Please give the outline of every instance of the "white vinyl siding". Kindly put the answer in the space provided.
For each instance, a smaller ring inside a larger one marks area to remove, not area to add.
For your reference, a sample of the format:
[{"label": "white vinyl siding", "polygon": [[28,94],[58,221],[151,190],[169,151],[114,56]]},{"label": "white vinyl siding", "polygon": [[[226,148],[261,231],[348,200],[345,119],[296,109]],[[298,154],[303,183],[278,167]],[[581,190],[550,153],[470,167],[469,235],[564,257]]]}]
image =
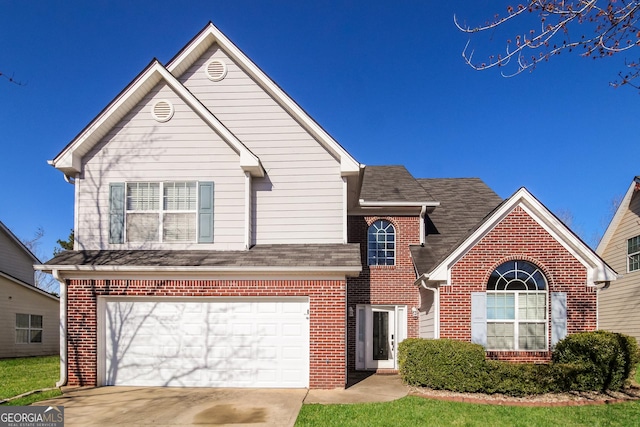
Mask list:
[{"label": "white vinyl siding", "polygon": [[[187,105],[170,89],[164,84],[159,84],[96,145],[83,159],[84,173],[76,182],[78,193],[78,226],[76,232],[77,246],[82,249],[194,249],[244,249],[244,227],[245,207],[244,202],[245,176],[239,165],[239,155]],[[171,181],[215,181],[213,216],[215,241],[209,244],[180,242],[165,243],[151,242],[109,245],[109,184],[115,182],[166,182]],[[164,124],[155,121],[150,112],[151,105],[158,99],[167,99],[175,106],[174,116]]]},{"label": "white vinyl siding", "polygon": [[[252,200],[252,243],[263,244],[292,243],[341,243],[343,239],[343,188],[339,161],[334,158],[296,121],[222,51],[215,44],[201,56],[179,79],[205,106],[259,158],[267,174],[265,178],[254,178]],[[229,70],[224,80],[213,82],[208,79],[204,71],[207,63],[214,58],[224,60]]]},{"label": "white vinyl siding", "polygon": [[435,315],[436,309],[435,296],[434,292],[421,287],[419,291],[420,295],[421,306],[419,312],[419,337],[431,339],[436,338],[435,332]]},{"label": "white vinyl siding", "polygon": [[13,240],[14,239],[0,229],[0,271],[4,272],[28,284],[34,284],[34,272],[33,268],[34,260],[26,253],[24,249]]},{"label": "white vinyl siding", "polygon": [[[59,301],[37,292],[4,277],[0,276],[0,322],[3,326],[0,330],[0,358],[51,355],[59,353]],[[16,343],[16,314],[32,314],[42,316],[43,324],[42,342],[32,345],[28,345]]]},{"label": "white vinyl siding", "polygon": [[627,209],[603,253],[602,257],[608,265],[623,276],[611,283],[610,287],[598,292],[598,306],[599,328],[631,335],[640,341],[640,312],[637,308],[637,301],[640,301],[640,270],[628,272],[628,240],[640,234],[640,191],[636,191],[631,198]]}]

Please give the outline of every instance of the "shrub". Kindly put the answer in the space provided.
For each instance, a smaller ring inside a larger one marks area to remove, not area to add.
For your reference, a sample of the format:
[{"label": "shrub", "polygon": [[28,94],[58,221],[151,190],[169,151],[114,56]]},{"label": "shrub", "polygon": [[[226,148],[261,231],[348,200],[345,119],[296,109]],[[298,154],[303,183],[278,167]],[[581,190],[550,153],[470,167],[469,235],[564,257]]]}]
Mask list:
[{"label": "shrub", "polygon": [[622,334],[605,331],[594,331],[573,334],[568,336],[557,344],[552,357],[553,363],[571,364],[578,367],[571,377],[573,383],[570,387],[574,390],[586,391],[593,390],[601,391],[622,389],[627,383],[640,359],[636,338]]},{"label": "shrub", "polygon": [[477,344],[447,339],[429,340],[428,339],[405,339],[399,346],[399,364],[401,376],[406,383],[411,385],[462,392],[478,392],[483,390],[487,374],[484,348]]},{"label": "shrub", "polygon": [[575,377],[582,372],[584,368],[578,365],[557,363],[553,364],[513,363],[509,362],[488,360],[487,365],[487,380],[483,391],[490,394],[499,393],[511,396],[522,396],[549,393],[570,391]]}]

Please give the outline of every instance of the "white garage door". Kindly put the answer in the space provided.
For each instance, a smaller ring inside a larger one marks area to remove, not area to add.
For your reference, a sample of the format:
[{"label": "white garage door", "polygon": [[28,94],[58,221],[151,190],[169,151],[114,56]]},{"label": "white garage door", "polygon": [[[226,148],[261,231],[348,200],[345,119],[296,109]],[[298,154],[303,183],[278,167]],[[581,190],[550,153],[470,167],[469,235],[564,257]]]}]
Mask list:
[{"label": "white garage door", "polygon": [[308,388],[309,372],[309,340],[308,299],[254,299],[250,301],[230,300],[173,300],[107,299],[101,302],[103,333],[101,383],[107,385],[210,387]]}]

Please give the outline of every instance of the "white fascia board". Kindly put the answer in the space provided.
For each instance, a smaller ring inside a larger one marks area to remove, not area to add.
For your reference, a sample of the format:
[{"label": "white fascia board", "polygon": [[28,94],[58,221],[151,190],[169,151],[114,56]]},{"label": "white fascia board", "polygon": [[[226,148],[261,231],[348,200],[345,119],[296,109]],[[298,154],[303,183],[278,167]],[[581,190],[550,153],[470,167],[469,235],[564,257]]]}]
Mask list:
[{"label": "white fascia board", "polygon": [[636,186],[639,180],[636,178],[633,179],[623,199],[617,208],[615,213],[597,247],[595,252],[599,255],[602,256],[615,232],[628,208]]},{"label": "white fascia board", "polygon": [[79,173],[81,169],[81,155],[76,152],[81,148],[84,154],[99,141],[112,127],[119,120],[140,100],[154,87],[162,80],[175,92],[211,127],[221,136],[240,157],[240,165],[242,169],[249,172],[254,176],[264,176],[264,171],[258,158],[243,144],[200,102],[170,73],[156,60],[106,109],[59,155],[51,162],[53,166],[67,174],[72,173]]},{"label": "white fascia board", "polygon": [[583,242],[578,238],[543,205],[523,187],[519,190],[492,214],[489,218],[446,258],[442,263],[437,266],[428,274],[429,280],[447,282],[450,278],[450,271],[453,265],[460,259],[509,214],[518,204],[541,226],[569,252],[580,262],[584,265],[588,273],[588,279],[594,282],[602,282],[615,280],[618,276],[610,267]]},{"label": "white fascia board", "polygon": [[193,53],[202,51],[202,43],[207,48],[215,42],[235,61],[267,92],[317,140],[341,162],[341,172],[342,176],[358,174],[360,170],[360,164],[336,141],[320,126],[252,61],[213,24],[209,24],[201,33],[193,39],[189,45],[167,65],[167,69],[172,73],[180,74],[187,70],[183,63],[192,61]]},{"label": "white fascia board", "polygon": [[0,271],[0,276],[5,278],[10,281],[25,288],[29,290],[50,298],[59,303],[59,298],[45,291],[11,276]]},{"label": "white fascia board", "polygon": [[264,170],[261,165],[259,158],[254,154],[230,131],[183,85],[167,70],[159,64],[157,64],[157,70],[172,89],[181,96],[182,99],[225,140],[230,147],[240,155],[240,165],[243,170],[249,172],[253,176],[264,177]]},{"label": "white fascia board", "polygon": [[436,207],[440,206],[440,202],[430,201],[415,202],[399,201],[366,201],[363,199],[359,199],[359,205],[364,208],[367,207],[377,208],[382,207]]},{"label": "white fascia board", "polygon": [[26,247],[24,243],[3,223],[0,220],[0,229],[4,231],[7,236],[26,254],[31,258],[33,262],[38,263],[42,262],[31,252],[31,250]]},{"label": "white fascia board", "polygon": [[225,267],[191,266],[140,266],[86,265],[36,265],[35,268],[41,271],[48,272],[56,270],[63,274],[65,278],[69,278],[78,273],[116,273],[120,274],[141,273],[154,274],[152,273],[164,274],[168,273],[189,274],[216,274],[245,275],[249,274],[256,275],[264,274],[268,275],[277,274],[318,275],[336,275],[353,277],[357,277],[363,269],[360,267],[310,267],[306,266],[292,267],[273,267],[263,266],[259,267],[251,266],[235,267],[231,266]]},{"label": "white fascia board", "polygon": [[52,160],[49,163],[66,174],[71,175],[81,172],[81,156],[76,152],[82,147],[89,146],[89,149],[97,143],[111,128],[110,124],[116,115],[118,121],[126,114],[124,106],[129,100],[134,99],[140,100],[147,94],[149,90],[148,86],[154,87],[160,80],[160,75],[154,72],[160,64],[155,59],[127,88],[112,101],[110,105],[106,108],[59,154]]}]

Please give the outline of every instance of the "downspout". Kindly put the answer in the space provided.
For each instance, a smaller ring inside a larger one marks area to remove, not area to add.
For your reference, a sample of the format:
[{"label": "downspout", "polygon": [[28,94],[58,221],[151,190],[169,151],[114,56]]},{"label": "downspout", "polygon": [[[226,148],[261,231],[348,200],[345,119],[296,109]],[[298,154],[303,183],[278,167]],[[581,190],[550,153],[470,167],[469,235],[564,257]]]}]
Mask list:
[{"label": "downspout", "polygon": [[[419,280],[419,286],[429,291],[433,292],[434,296],[434,335],[433,339],[438,339],[440,336],[440,329],[439,331],[440,323],[440,296],[439,287],[427,287],[425,279],[429,276],[423,275]],[[421,303],[422,306],[422,300]]]},{"label": "downspout", "polygon": [[427,207],[426,205],[422,205],[420,213],[420,245],[423,246],[425,245],[425,216]]},{"label": "downspout", "polygon": [[249,250],[251,246],[252,234],[252,216],[251,201],[252,203],[251,184],[252,185],[250,172],[246,171],[245,172],[245,231],[244,241],[245,250]]},{"label": "downspout", "polygon": [[58,281],[60,289],[59,323],[60,367],[60,379],[55,385],[59,388],[67,384],[67,342],[66,338],[67,324],[67,288],[66,283],[60,274],[59,270],[55,269],[52,271],[52,275],[56,281]]}]

